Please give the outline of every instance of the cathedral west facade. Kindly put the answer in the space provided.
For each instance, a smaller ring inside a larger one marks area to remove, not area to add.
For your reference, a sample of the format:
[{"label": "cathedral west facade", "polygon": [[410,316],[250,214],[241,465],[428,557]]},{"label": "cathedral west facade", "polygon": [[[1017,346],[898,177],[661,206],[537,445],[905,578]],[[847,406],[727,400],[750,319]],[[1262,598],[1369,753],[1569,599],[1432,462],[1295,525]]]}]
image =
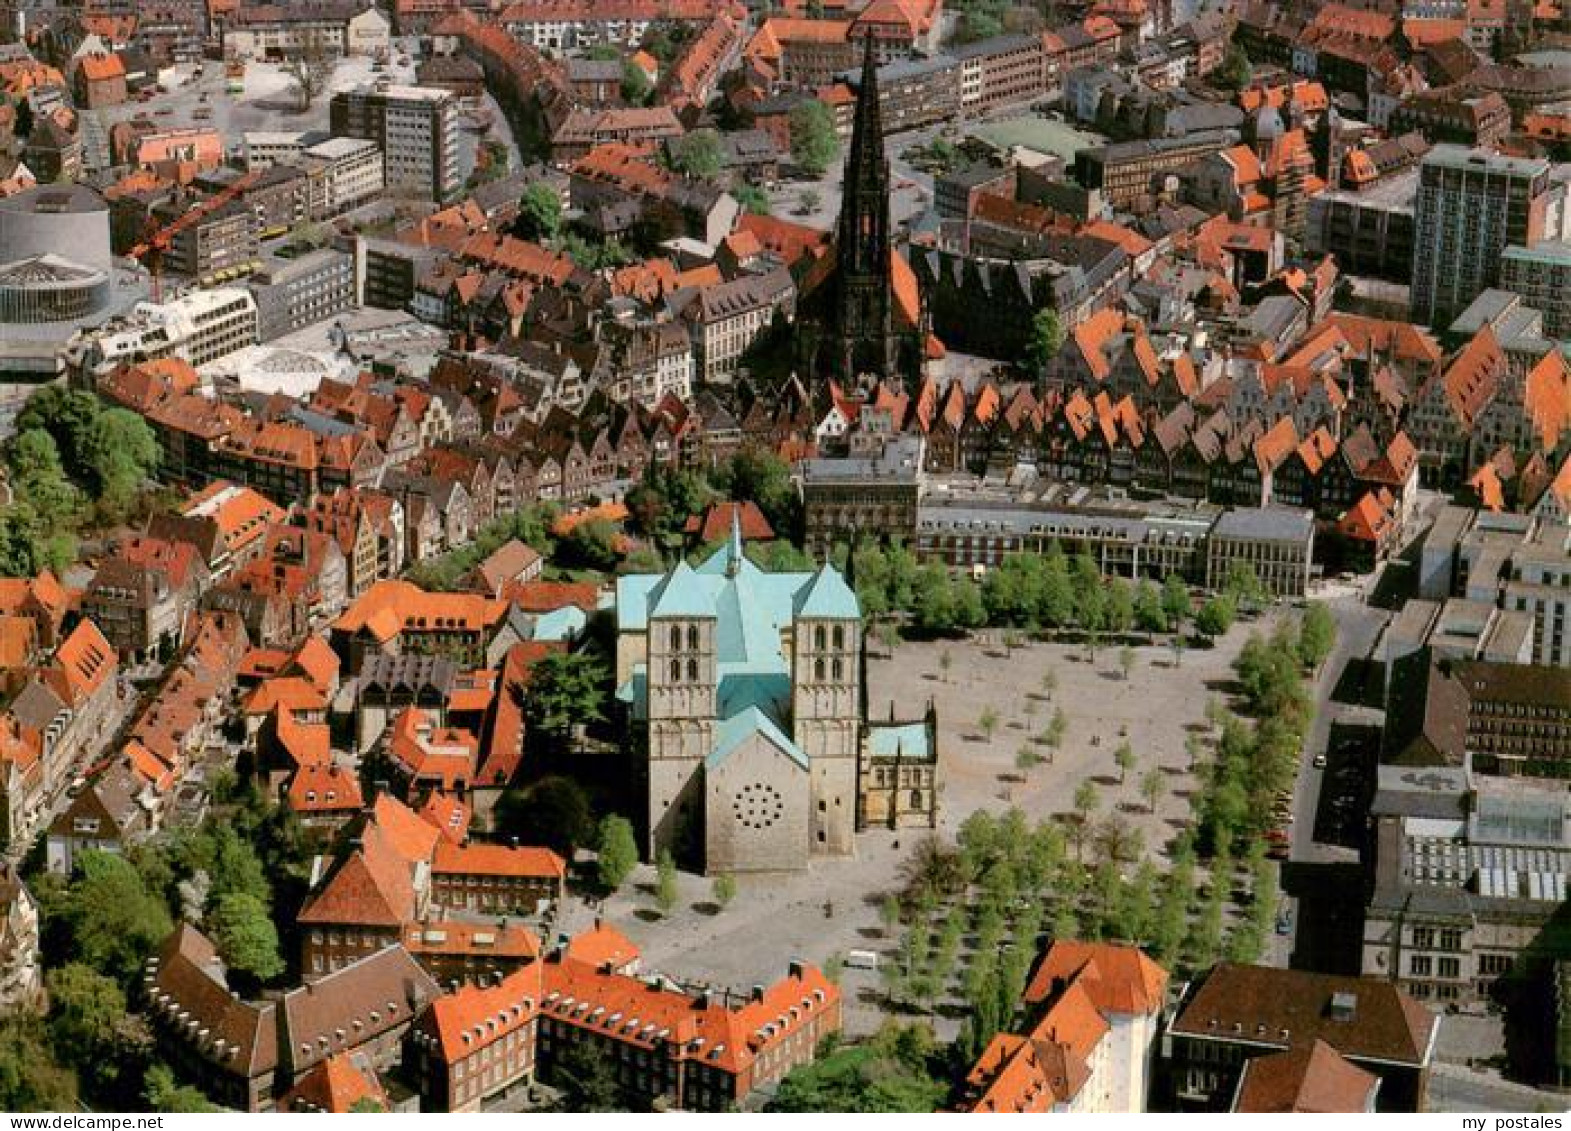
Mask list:
[{"label": "cathedral west facade", "polygon": [[663,850],[709,874],[802,870],[812,859],[851,856],[857,827],[859,762],[864,726],[861,658],[863,622],[856,596],[839,572],[827,564],[812,572],[765,573],[745,557],[737,535],[696,568],[682,561],[664,574],[631,574],[618,579],[616,607],[618,695],[628,709],[630,739],[646,792],[645,851],[652,860]]}]

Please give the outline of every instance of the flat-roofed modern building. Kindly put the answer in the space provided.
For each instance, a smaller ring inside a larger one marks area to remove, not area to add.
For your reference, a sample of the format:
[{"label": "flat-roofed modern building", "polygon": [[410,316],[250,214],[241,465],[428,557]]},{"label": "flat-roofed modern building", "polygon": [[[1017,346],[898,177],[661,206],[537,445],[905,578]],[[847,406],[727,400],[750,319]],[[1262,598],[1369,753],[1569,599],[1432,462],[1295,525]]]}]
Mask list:
[{"label": "flat-roofed modern building", "polygon": [[1552,177],[1549,161],[1507,156],[1488,150],[1445,144],[1435,146],[1421,162],[1419,190],[1415,208],[1416,245],[1426,252],[1414,257],[1411,290],[1412,320],[1432,326],[1447,326],[1480,292],[1499,283],[1503,251],[1510,245],[1529,246],[1545,238],[1557,238],[1562,231],[1566,186]]},{"label": "flat-roofed modern building", "polygon": [[462,183],[458,163],[458,101],[451,91],[437,88],[377,84],[335,94],[329,107],[332,135],[377,141],[384,156],[384,183],[388,193],[441,202],[453,198]]}]

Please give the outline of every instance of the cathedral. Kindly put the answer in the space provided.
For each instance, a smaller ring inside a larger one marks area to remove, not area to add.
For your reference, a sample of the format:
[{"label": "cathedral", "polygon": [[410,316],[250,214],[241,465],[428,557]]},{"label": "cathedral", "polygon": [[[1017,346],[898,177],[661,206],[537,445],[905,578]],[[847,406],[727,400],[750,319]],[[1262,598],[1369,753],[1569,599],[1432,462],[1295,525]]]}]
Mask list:
[{"label": "cathedral", "polygon": [[826,564],[814,572],[765,572],[745,557],[739,530],[734,527],[730,541],[695,568],[682,561],[663,574],[632,574],[618,578],[616,597],[618,697],[629,714],[629,734],[647,791],[645,850],[651,860],[663,849],[710,874],[802,870],[814,858],[852,855],[858,817],[858,765],[864,734],[861,610],[854,592],[836,569]]},{"label": "cathedral", "polygon": [[848,388],[866,387],[888,378],[913,385],[920,377],[929,338],[926,316],[911,269],[891,244],[890,171],[884,147],[872,36],[867,37],[850,144],[844,168],[841,205],[831,254],[817,261],[801,281],[797,317],[797,372],[815,389],[832,380]]}]

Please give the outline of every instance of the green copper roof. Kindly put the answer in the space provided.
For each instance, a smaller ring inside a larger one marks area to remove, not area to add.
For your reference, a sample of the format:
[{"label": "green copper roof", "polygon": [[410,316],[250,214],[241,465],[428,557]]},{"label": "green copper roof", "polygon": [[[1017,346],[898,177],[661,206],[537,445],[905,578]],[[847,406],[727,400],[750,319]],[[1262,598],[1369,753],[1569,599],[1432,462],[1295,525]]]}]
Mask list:
[{"label": "green copper roof", "polygon": [[898,754],[903,758],[917,760],[928,760],[931,756],[927,726],[921,722],[890,725],[870,724],[869,729],[869,753],[874,758],[893,758]]},{"label": "green copper roof", "polygon": [[679,562],[656,586],[650,594],[650,616],[663,617],[709,617],[715,615],[712,588],[699,579],[694,570],[684,560]]},{"label": "green copper roof", "polygon": [[858,600],[839,572],[826,563],[817,572],[808,586],[798,596],[795,611],[796,616],[802,617],[860,620],[860,612]]},{"label": "green copper roof", "polygon": [[751,707],[723,721],[717,729],[715,750],[705,759],[706,770],[714,770],[749,738],[756,734],[760,734],[805,770],[809,764],[806,754],[766,715],[756,707]]}]

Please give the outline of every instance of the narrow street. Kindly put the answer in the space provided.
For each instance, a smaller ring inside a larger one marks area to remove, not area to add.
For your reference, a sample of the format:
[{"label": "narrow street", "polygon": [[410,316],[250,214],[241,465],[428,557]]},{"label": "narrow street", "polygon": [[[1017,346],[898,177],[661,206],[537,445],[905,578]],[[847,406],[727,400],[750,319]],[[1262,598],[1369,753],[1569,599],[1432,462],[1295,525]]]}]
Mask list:
[{"label": "narrow street", "polygon": [[1375,770],[1376,747],[1371,749],[1367,740],[1378,735],[1379,713],[1358,702],[1344,701],[1363,691],[1364,666],[1391,614],[1366,605],[1361,587],[1340,585],[1321,595],[1337,624],[1337,641],[1317,680],[1314,716],[1306,741],[1295,793],[1291,853],[1281,872],[1285,909],[1291,919],[1288,933],[1276,936],[1273,955],[1281,965],[1332,973],[1357,974],[1361,963],[1363,875],[1359,857],[1362,805]]}]

